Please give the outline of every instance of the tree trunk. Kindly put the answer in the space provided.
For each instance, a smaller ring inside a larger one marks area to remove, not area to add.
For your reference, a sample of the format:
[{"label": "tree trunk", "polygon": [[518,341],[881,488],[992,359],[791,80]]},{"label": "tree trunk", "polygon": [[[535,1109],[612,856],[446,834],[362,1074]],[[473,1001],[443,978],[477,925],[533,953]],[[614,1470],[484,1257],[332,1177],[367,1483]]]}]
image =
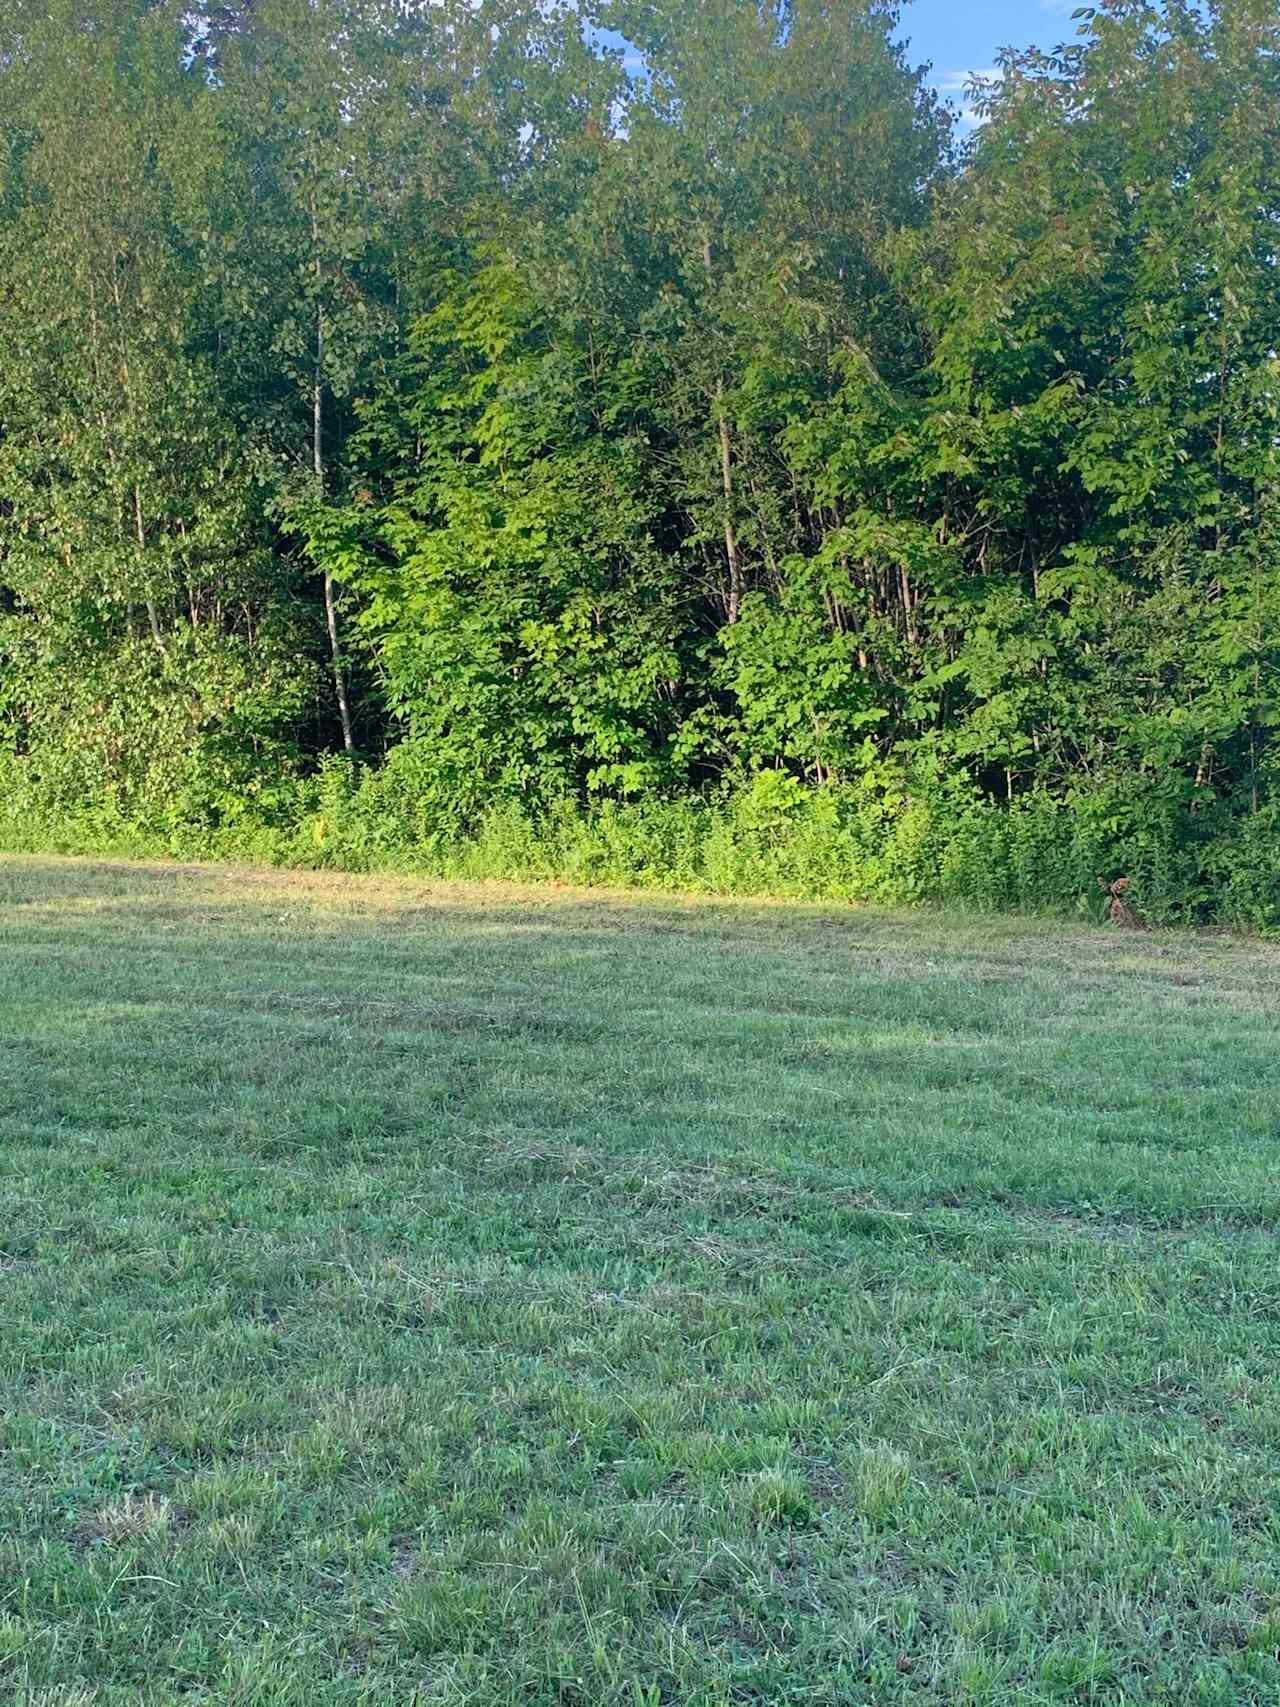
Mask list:
[{"label": "tree trunk", "polygon": [[906,637],[913,651],[918,641],[918,635],[915,614],[915,603],[906,565],[899,563],[899,569],[901,594],[903,606]]},{"label": "tree trunk", "polygon": [[[721,412],[719,422],[722,481],[724,500],[724,533],[729,571],[729,592],[727,606],[727,619],[730,624],[736,623],[739,617],[742,589],[742,570],[740,554],[733,519],[734,484],[733,477],[732,444],[729,425]],[[722,404],[724,388],[723,381],[717,380],[716,392],[718,405]]]},{"label": "tree trunk", "polygon": [[[723,413],[724,379],[717,376],[715,389],[723,500],[723,527],[729,574],[729,585],[726,609],[728,623],[736,623],[739,617],[743,582],[741,557],[733,516],[734,502],[733,450],[730,427]],[[703,259],[709,278],[714,270],[710,237],[703,236]]]},{"label": "tree trunk", "polygon": [[[145,555],[146,545],[146,533],[140,486],[136,481],[133,488],[135,534],[139,550],[140,566],[145,571],[142,561]],[[167,657],[167,652],[155,602],[148,592],[145,605],[154,642],[162,657]]]},{"label": "tree trunk", "polygon": [[[324,601],[330,648],[332,671],[345,751],[352,754],[355,747],[346,678],[341,657],[334,586],[331,572],[326,567],[323,580]],[[317,301],[316,352],[312,394],[313,414],[313,468],[318,486],[323,492],[324,478],[323,443],[324,308]],[[316,264],[317,280],[320,274],[320,261],[317,253]]]}]

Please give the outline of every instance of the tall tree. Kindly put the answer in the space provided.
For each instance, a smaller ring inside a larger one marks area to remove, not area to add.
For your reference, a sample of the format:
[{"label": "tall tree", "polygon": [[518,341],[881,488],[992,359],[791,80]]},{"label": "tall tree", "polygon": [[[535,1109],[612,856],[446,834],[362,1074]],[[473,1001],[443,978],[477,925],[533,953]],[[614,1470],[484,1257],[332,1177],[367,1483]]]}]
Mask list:
[{"label": "tall tree", "polygon": [[8,213],[0,239],[0,523],[9,610],[0,635],[24,740],[50,760],[58,753],[91,791],[137,788],[155,768],[168,779],[205,761],[211,793],[229,786],[233,726],[251,743],[281,738],[307,674],[293,653],[290,619],[273,585],[261,519],[262,465],[222,410],[213,373],[200,348],[198,278],[174,220],[170,168],[186,128],[191,93],[182,57],[182,21],[175,7],[116,0],[87,16],[79,6],[61,3],[9,13],[3,45],[0,132],[10,139],[3,190]]},{"label": "tall tree", "polygon": [[955,574],[937,584],[928,609],[932,638],[956,683],[946,736],[948,751],[1002,778],[1104,794],[1114,781],[1121,812],[1131,811],[1149,783],[1177,806],[1207,807],[1218,780],[1257,773],[1276,657],[1243,640],[1266,632],[1276,593],[1258,563],[1277,489],[1275,351],[1280,343],[1275,237],[1280,189],[1277,22],[1271,6],[1238,0],[1207,8],[1112,2],[1085,17],[1079,42],[1057,53],[1010,56],[969,169],[929,230],[905,254],[932,345],[931,395],[911,477],[925,487],[955,545]]},{"label": "tall tree", "polygon": [[[813,510],[797,514],[797,485],[782,448],[788,420],[838,390],[848,352],[895,364],[902,338],[878,251],[895,221],[919,214],[922,180],[937,169],[946,129],[929,94],[890,41],[891,12],[858,4],[782,10],[720,0],[713,8],[621,7],[601,11],[597,21],[627,32],[646,68],[614,102],[590,106],[492,236],[488,263],[472,278],[463,268],[447,316],[432,323],[430,370],[449,370],[438,333],[451,324],[462,372],[470,370],[488,405],[472,436],[459,437],[457,412],[409,410],[388,464],[385,438],[378,444],[394,497],[381,550],[393,560],[372,579],[397,597],[376,602],[383,658],[397,693],[434,718],[443,700],[415,648],[413,685],[397,671],[425,606],[402,595],[424,564],[451,565],[453,622],[461,600],[481,599],[486,633],[502,633],[534,589],[503,608],[501,583],[477,586],[470,564],[489,561],[492,523],[530,483],[543,491],[544,598],[558,610],[564,569],[579,565],[581,592],[620,657],[649,629],[656,594],[665,610],[644,712],[666,755],[659,772],[799,757],[821,779],[873,714],[843,619],[795,598],[784,613],[797,524],[806,535],[827,525]],[[557,508],[556,481],[577,492],[583,469],[547,454],[585,439],[627,447],[626,509],[637,518],[630,542],[579,496]],[[793,711],[780,703],[806,673],[803,630],[829,620],[835,656],[818,670],[832,703],[802,712],[810,734],[777,740]],[[599,739],[549,711],[543,746],[578,750],[566,773],[604,787],[623,774],[600,762]],[[520,653],[532,629],[515,625],[521,640],[491,684],[513,732],[540,669]],[[496,332],[512,280],[536,310],[521,337]],[[428,493],[422,467],[472,496],[462,509]],[[403,372],[406,392],[437,387],[416,357]],[[618,596],[599,606],[598,562]],[[767,702],[778,710],[766,729],[757,715]],[[826,729],[839,722],[834,755]],[[495,328],[491,348],[475,334]],[[551,434],[543,406],[561,423]]]},{"label": "tall tree", "polygon": [[[555,72],[568,40],[583,45],[573,9],[518,0],[453,0],[427,7],[406,7],[397,0],[257,0],[251,5],[213,7],[195,25],[192,39],[207,78],[195,121],[209,139],[188,182],[187,222],[218,291],[218,358],[233,371],[247,414],[269,422],[279,452],[295,475],[288,497],[297,515],[343,494],[343,458],[357,399],[385,387],[411,318],[432,295],[431,271],[452,259],[467,230],[554,142],[561,104],[572,123],[573,106]],[[356,730],[334,578],[326,566],[321,584],[341,744],[354,751]]]}]

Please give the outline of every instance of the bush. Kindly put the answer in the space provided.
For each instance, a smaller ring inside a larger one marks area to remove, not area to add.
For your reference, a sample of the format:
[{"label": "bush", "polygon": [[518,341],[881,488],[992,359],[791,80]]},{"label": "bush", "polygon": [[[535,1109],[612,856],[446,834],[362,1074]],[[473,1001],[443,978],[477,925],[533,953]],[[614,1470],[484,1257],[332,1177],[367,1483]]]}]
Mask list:
[{"label": "bush", "polygon": [[1261,933],[1280,932],[1280,807],[1270,806],[1244,820],[1199,813],[1129,790],[1064,800],[1034,791],[1010,803],[991,801],[966,782],[929,774],[909,777],[873,762],[855,782],[807,789],[786,773],[766,770],[711,795],[596,802],[499,800],[461,825],[435,816],[432,791],[416,787],[422,757],[409,742],[377,767],[331,756],[305,777],[286,770],[250,778],[240,795],[212,799],[196,785],[147,812],[128,811],[110,797],[71,807],[60,793],[51,800],[32,761],[0,752],[0,849],[141,857],[236,858],[306,868],[407,872],[476,879],[536,880],[892,905],[944,905],[1060,916],[1102,916],[1097,876],[1130,876],[1137,910],[1149,923],[1219,924]]}]

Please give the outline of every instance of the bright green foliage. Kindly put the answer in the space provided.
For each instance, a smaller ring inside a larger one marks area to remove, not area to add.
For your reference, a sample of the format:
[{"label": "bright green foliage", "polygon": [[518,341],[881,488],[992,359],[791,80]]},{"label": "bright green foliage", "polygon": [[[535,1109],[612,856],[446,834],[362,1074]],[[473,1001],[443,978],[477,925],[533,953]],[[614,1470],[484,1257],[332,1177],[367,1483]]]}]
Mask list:
[{"label": "bright green foliage", "polygon": [[0,101],[11,142],[3,186],[7,214],[0,232],[0,578],[0,706],[8,743],[24,755],[47,801],[111,801],[122,809],[145,809],[180,793],[195,807],[243,809],[262,761],[290,744],[311,677],[303,640],[261,517],[269,471],[222,410],[213,365],[200,349],[199,295],[172,219],[171,169],[186,109],[175,17],[125,1],[86,20],[77,6],[55,7],[10,25],[13,47],[0,80]]},{"label": "bright green foliage", "polygon": [[343,523],[325,516],[312,549],[372,596],[366,616],[394,702],[440,775],[445,810],[465,813],[474,797],[651,789],[788,759],[819,782],[861,749],[863,733],[882,716],[853,639],[831,623],[795,546],[818,525],[810,507],[797,517],[795,476],[784,453],[787,423],[839,387],[843,339],[873,337],[898,358],[875,249],[892,222],[920,209],[919,183],[937,162],[941,121],[886,39],[884,17],[849,5],[783,18],[732,7],[606,15],[648,51],[659,74],[632,87],[621,136],[590,128],[554,182],[571,204],[555,230],[518,219],[509,249],[481,250],[417,333],[392,399],[374,399],[352,459],[386,503],[372,528],[359,500]]},{"label": "bright green foliage", "polygon": [[[191,8],[117,0],[94,15],[21,3],[1,23],[0,724],[9,818],[79,843],[92,822],[145,844],[305,846],[316,798],[340,776],[375,859],[441,858],[515,814],[544,849],[570,820],[589,838],[684,814],[705,847],[763,799],[790,825],[882,817],[875,867],[900,862],[917,813],[935,827],[891,893],[947,894],[972,822],[992,852],[979,886],[994,904],[1092,904],[1098,868],[1141,878],[1150,911],[1169,916],[1280,920],[1275,838],[1280,630],[1280,26],[1268,0],[1085,8],[1069,46],[1011,56],[985,94],[984,124],[961,148],[880,0],[605,0],[590,10],[506,0],[405,7],[381,0],[272,0]],[[1052,877],[997,875],[1023,820],[1044,826]],[[757,886],[752,877],[698,855],[703,880]]]},{"label": "bright green foliage", "polygon": [[1280,322],[1274,242],[1280,195],[1280,81],[1271,8],[1225,6],[1204,23],[1190,14],[1114,5],[1093,18],[1086,44],[1059,57],[1012,60],[970,168],[941,207],[933,229],[905,246],[931,336],[935,393],[921,433],[924,468],[962,564],[959,578],[940,587],[933,615],[966,701],[955,706],[943,746],[971,764],[1091,798],[1113,789],[1120,812],[1255,810],[1276,759],[1267,747],[1280,653],[1280,579],[1275,575]]},{"label": "bright green foliage", "polygon": [[587,364],[551,343],[535,303],[511,267],[496,262],[462,284],[418,327],[404,371],[405,399],[371,411],[364,443],[393,474],[385,504],[367,526],[359,499],[345,518],[328,511],[315,519],[311,549],[366,594],[360,623],[376,645],[389,693],[431,778],[422,805],[442,826],[462,823],[476,806],[498,799],[608,791],[631,794],[672,780],[689,611],[682,609],[682,565],[656,545],[650,447],[643,426],[612,401],[592,412]]}]

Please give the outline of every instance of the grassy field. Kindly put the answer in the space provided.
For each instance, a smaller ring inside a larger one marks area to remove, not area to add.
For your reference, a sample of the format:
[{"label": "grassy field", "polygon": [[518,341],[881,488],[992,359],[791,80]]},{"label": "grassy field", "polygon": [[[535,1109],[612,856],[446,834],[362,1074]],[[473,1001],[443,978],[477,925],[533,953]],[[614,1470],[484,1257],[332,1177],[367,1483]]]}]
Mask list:
[{"label": "grassy field", "polygon": [[1280,951],[1246,944],[1017,922],[11,859],[0,875],[0,1700],[31,1703],[456,1704],[660,1705],[1280,1702]]}]

